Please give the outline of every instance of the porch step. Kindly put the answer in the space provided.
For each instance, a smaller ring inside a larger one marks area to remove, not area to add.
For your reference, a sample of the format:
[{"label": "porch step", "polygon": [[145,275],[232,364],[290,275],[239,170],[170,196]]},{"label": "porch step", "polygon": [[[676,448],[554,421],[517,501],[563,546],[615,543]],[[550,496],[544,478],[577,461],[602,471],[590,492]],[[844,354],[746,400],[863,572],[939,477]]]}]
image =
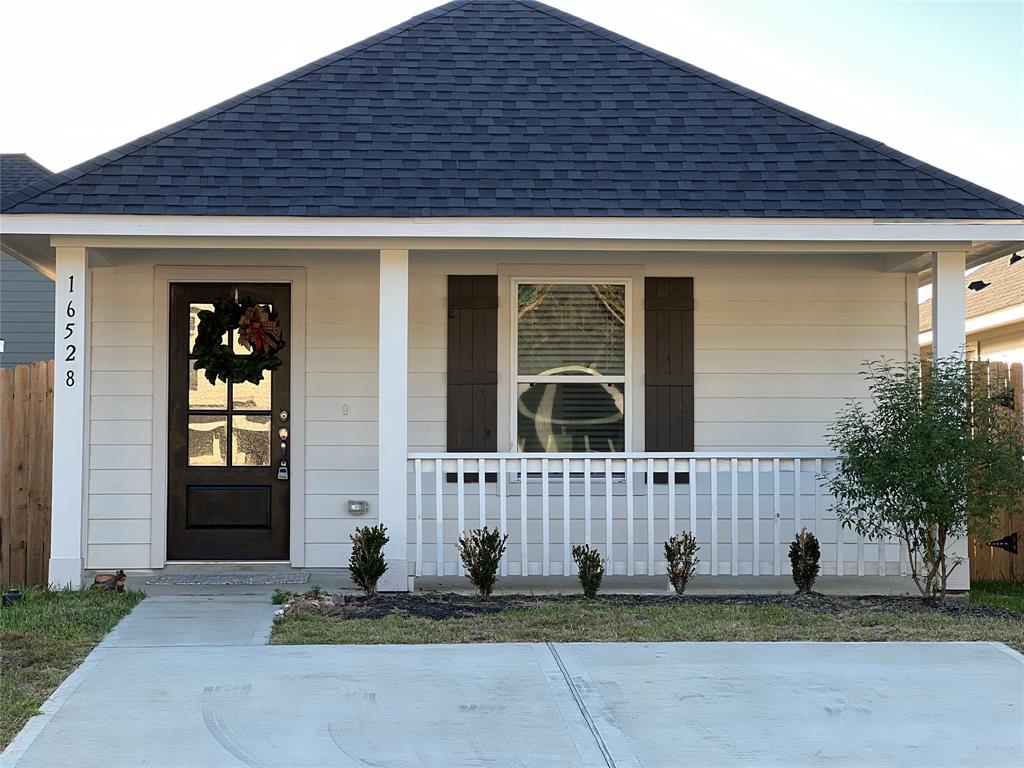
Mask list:
[{"label": "porch step", "polygon": [[304,584],[309,581],[309,573],[302,571],[221,571],[215,572],[167,573],[153,575],[144,582],[148,585],[211,586],[244,585],[295,585]]}]

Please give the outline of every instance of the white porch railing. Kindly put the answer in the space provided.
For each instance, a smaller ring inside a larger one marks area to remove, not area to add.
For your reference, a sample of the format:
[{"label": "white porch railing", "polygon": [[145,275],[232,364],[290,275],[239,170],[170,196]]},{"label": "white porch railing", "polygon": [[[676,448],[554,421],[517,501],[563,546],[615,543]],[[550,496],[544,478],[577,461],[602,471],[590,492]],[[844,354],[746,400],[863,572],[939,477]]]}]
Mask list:
[{"label": "white porch railing", "polygon": [[[820,539],[822,575],[883,575],[903,572],[900,546],[894,541],[870,542],[839,526],[819,477],[835,468],[835,455],[827,452],[692,452],[684,453],[556,454],[493,453],[489,454],[414,453],[409,456],[410,485],[409,538],[416,576],[464,575],[455,544],[462,530],[488,525],[509,534],[508,548],[501,564],[501,575],[567,575],[576,573],[570,550],[577,544],[595,545],[605,558],[608,575],[665,574],[663,541],[684,530],[694,533],[700,546],[698,573],[712,575],[789,575],[788,546],[795,532],[806,526]],[[486,482],[475,482],[482,472]]]}]

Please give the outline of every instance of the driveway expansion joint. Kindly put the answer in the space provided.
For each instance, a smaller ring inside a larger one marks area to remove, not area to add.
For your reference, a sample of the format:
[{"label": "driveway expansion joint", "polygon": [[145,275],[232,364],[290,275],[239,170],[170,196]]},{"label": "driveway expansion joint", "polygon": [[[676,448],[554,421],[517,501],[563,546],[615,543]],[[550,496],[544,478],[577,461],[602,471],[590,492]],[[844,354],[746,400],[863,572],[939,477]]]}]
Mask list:
[{"label": "driveway expansion joint", "polygon": [[593,718],[587,708],[582,696],[569,673],[554,644],[546,641],[546,646],[552,655],[588,727],[595,739],[606,764],[607,768],[616,768],[616,764]]}]

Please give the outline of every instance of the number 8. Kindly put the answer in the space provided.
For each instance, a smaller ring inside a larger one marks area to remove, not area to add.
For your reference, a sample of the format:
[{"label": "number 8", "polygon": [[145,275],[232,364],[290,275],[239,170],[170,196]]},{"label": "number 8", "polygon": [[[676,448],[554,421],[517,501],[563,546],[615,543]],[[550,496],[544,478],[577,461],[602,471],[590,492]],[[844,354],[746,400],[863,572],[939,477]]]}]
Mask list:
[{"label": "number 8", "polygon": [[68,370],[66,376],[66,386],[70,387],[74,386],[75,381],[74,380],[74,370]]}]

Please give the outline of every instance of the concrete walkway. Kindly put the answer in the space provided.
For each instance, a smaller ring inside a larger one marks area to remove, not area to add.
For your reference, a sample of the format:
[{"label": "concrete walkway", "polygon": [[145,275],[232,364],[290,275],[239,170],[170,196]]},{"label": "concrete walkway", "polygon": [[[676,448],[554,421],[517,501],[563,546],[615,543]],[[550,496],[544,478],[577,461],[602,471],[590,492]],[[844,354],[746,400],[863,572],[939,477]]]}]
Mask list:
[{"label": "concrete walkway", "polygon": [[134,768],[343,767],[572,766],[817,766],[835,764],[866,766],[1019,766],[1024,764],[1024,658],[1001,645],[987,643],[873,644],[781,643],[549,644],[394,646],[265,646],[272,614],[266,595],[202,597],[163,596],[147,598],[93,653],[0,758],[3,768]]}]

